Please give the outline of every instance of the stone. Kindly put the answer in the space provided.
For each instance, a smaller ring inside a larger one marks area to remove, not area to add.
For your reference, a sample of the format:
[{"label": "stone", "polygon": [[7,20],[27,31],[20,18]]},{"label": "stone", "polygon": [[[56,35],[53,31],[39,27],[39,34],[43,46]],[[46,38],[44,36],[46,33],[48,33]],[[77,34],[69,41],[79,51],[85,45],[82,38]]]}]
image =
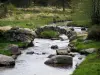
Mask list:
[{"label": "stone", "polygon": [[18,56],[16,55],[12,55],[12,56],[13,59],[17,59]]},{"label": "stone", "polygon": [[52,44],[51,49],[58,49],[58,46],[57,45],[53,45]]},{"label": "stone", "polygon": [[15,66],[15,61],[12,57],[0,54],[0,64],[1,68],[3,66],[11,66],[11,67]]},{"label": "stone", "polygon": [[40,33],[46,30],[52,30],[56,31],[60,34],[65,34],[67,36],[69,36],[67,37],[71,40],[75,39],[77,35],[76,35],[75,31],[73,31],[69,28],[62,28],[61,26],[51,25],[48,26],[47,24],[46,26],[42,26],[42,27],[36,29],[35,32],[38,38],[39,36],[40,38],[39,34],[40,36]]},{"label": "stone", "polygon": [[60,41],[68,40],[68,37],[64,34],[62,35],[61,35],[58,37],[62,40]]},{"label": "stone", "polygon": [[28,45],[28,47],[33,47],[34,46],[33,41],[33,39]]},{"label": "stone", "polygon": [[81,54],[90,54],[96,52],[97,49],[95,48],[88,48],[90,49],[85,49],[80,51]]},{"label": "stone", "polygon": [[72,65],[73,63],[73,58],[71,56],[63,55],[58,55],[54,56],[43,63],[47,64],[45,65],[50,65],[61,64]]},{"label": "stone", "polygon": [[69,28],[73,31],[74,31],[74,28]]},{"label": "stone", "polygon": [[51,57],[55,56],[55,54],[51,54],[47,57],[49,58],[53,58]]},{"label": "stone", "polygon": [[56,54],[59,55],[66,55],[70,52],[66,49],[63,49],[59,50],[60,49],[56,50]]},{"label": "stone", "polygon": [[34,41],[34,39],[36,35],[33,30],[32,30],[28,28],[24,28],[14,27],[10,29],[11,30],[6,31],[4,35],[7,40],[12,41],[16,41],[27,42],[30,43],[33,39]]},{"label": "stone", "polygon": [[74,52],[71,52],[67,55],[74,57],[74,56],[78,54]]},{"label": "stone", "polygon": [[84,27],[82,27],[81,30],[84,31],[87,29]]},{"label": "stone", "polygon": [[35,53],[32,51],[31,52],[27,52],[26,54],[30,54],[30,55]]},{"label": "stone", "polygon": [[42,52],[42,55],[48,54],[46,52]]},{"label": "stone", "polygon": [[12,44],[11,43],[8,47],[8,49],[11,53],[13,55],[20,55],[21,53],[20,49],[19,49],[18,45]]}]

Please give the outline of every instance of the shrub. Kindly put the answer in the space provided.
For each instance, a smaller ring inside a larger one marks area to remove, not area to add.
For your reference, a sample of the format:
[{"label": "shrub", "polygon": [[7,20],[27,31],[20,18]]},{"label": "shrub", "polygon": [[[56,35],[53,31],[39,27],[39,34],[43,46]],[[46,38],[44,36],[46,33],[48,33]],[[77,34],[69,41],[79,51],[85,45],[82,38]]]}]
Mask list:
[{"label": "shrub", "polygon": [[100,41],[100,26],[94,26],[90,28],[88,32],[88,36],[87,39],[96,40],[96,41]]},{"label": "shrub", "polygon": [[59,35],[59,33],[55,31],[51,30],[46,30],[40,33],[40,35],[41,38],[57,38]]}]

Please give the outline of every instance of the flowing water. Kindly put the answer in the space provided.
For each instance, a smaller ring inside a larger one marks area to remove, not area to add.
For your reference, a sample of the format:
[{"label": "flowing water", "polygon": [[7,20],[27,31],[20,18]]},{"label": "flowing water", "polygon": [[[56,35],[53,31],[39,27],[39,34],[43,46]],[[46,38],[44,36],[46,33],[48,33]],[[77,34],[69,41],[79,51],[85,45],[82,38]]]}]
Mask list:
[{"label": "flowing water", "polygon": [[[80,64],[84,59],[86,57],[77,53],[76,54],[74,58],[73,56],[73,63],[72,67],[66,67],[68,66],[62,67],[56,67],[45,65],[44,62],[48,59],[47,57],[51,54],[56,54],[56,50],[51,49],[51,46],[54,45],[58,45],[59,49],[66,49],[69,43],[69,41],[67,38],[65,41],[57,40],[44,39],[40,39],[36,38],[33,42],[35,46],[33,47],[31,47],[21,52],[23,53],[17,58],[15,67],[13,68],[0,68],[0,75],[68,75],[72,74],[76,67],[76,65]],[[36,52],[35,53],[31,55],[25,53],[30,52],[32,51]],[[80,61],[79,57],[83,57],[82,58]],[[64,35],[63,36],[64,38]]]}]

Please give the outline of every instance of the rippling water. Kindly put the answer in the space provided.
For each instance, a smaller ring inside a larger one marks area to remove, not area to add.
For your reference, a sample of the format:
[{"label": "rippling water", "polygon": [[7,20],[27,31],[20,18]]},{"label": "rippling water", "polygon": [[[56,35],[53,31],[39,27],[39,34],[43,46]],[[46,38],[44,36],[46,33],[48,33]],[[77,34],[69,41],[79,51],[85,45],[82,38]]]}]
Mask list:
[{"label": "rippling water", "polygon": [[[76,53],[76,55],[73,59],[73,63],[72,67],[53,67],[45,65],[44,62],[48,59],[47,57],[51,54],[56,54],[56,51],[51,49],[50,47],[53,45],[58,45],[59,49],[66,49],[67,46],[69,42],[69,40],[62,41],[58,40],[41,39],[40,39],[36,38],[33,43],[34,43],[35,46],[27,49],[23,51],[22,52],[22,53],[18,58],[16,61],[16,64],[14,68],[0,68],[0,75],[68,75],[72,74],[76,67],[76,65],[80,64],[83,60],[84,60],[84,56],[80,55],[81,54]],[[36,53],[32,55],[27,55],[26,53],[31,51],[33,51]],[[80,56],[83,57],[83,59],[82,60],[78,59]],[[46,54],[43,54],[44,53]]]}]

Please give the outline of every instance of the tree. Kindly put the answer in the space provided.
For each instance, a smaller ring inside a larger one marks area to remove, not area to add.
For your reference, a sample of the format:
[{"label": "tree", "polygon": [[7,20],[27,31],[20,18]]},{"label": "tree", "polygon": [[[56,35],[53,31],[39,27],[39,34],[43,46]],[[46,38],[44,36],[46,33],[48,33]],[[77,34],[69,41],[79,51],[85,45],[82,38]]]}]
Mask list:
[{"label": "tree", "polygon": [[95,24],[100,24],[100,0],[92,0],[93,13],[91,19],[92,17],[92,23]]},{"label": "tree", "polygon": [[76,8],[73,6],[75,8],[74,12],[76,13],[74,14],[73,15],[73,21],[74,19],[77,23],[82,24],[91,24],[89,23],[96,24],[100,24],[100,0],[73,0],[75,2],[76,1],[77,3]]}]

